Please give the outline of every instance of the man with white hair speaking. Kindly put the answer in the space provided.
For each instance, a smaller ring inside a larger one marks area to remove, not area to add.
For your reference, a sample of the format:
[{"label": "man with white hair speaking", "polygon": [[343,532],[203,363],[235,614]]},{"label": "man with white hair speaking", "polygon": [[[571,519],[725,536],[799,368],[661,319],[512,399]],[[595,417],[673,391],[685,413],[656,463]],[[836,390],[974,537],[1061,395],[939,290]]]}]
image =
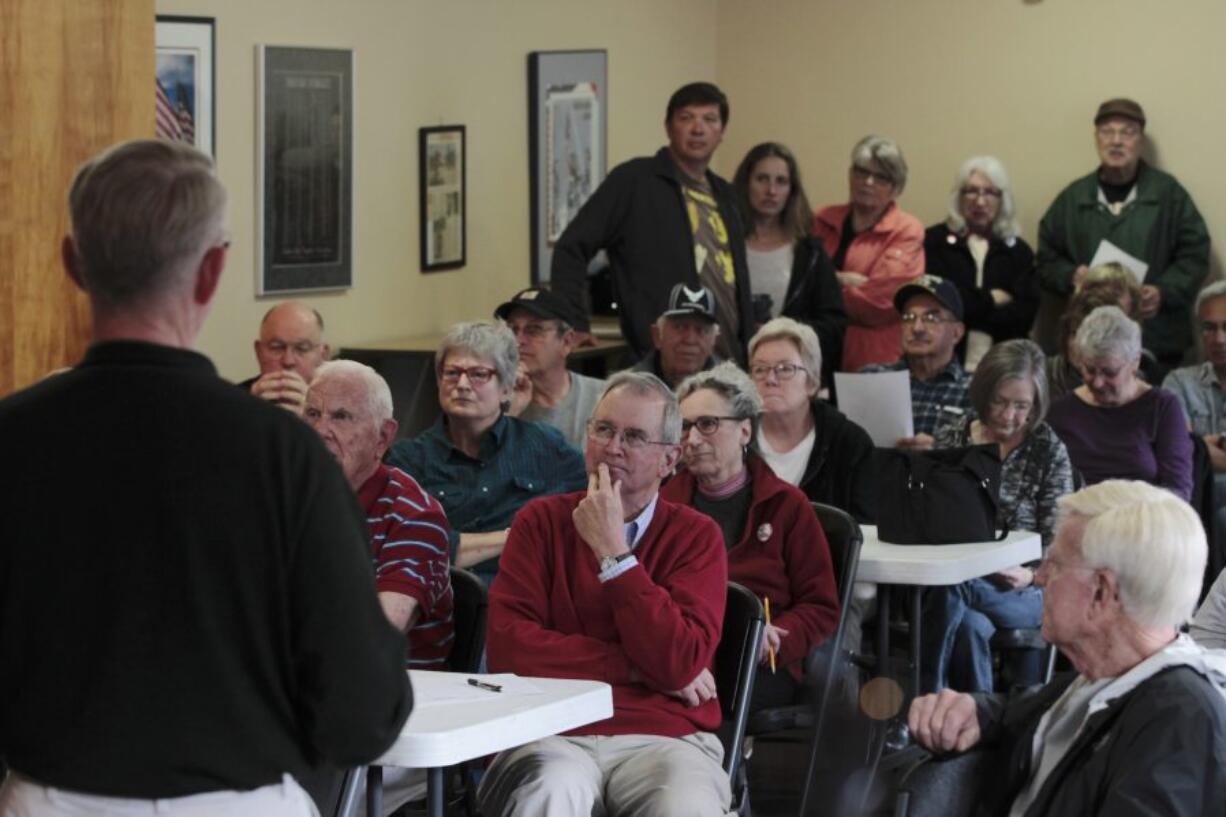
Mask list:
[{"label": "man with white hair speaking", "polygon": [[1206,650],[1178,631],[1193,611],[1201,585],[1207,550],[1204,532],[1194,510],[1171,493],[1144,483],[1111,479],[1060,499],[1057,534],[1035,578],[1044,591],[1042,635],[1066,654],[1078,673],[1054,680],[1034,693],[1013,697],[957,693],[947,690],[913,700],[907,724],[920,744],[936,752],[963,751],[979,744],[997,747],[1007,761],[998,783],[983,787],[982,813],[1053,817],[1095,815],[1201,815],[1220,812],[1226,800],[1226,656]]}]

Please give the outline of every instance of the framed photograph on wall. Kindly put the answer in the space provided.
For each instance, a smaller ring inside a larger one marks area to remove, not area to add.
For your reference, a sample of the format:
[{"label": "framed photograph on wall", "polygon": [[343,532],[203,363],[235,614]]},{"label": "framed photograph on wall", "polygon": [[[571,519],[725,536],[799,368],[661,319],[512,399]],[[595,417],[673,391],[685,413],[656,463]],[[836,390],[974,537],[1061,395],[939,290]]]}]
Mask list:
[{"label": "framed photograph on wall", "polygon": [[215,18],[161,15],[156,17],[156,131],[157,137],[187,142],[215,157]]},{"label": "framed photograph on wall", "polygon": [[352,50],[257,45],[257,238],[256,291],[258,295],[347,288],[352,285],[353,76],[354,62]]},{"label": "framed photograph on wall", "polygon": [[419,163],[421,271],[430,272],[459,268],[466,264],[466,174],[465,125],[449,125],[419,129]]},{"label": "framed photograph on wall", "polygon": [[607,52],[603,50],[585,51],[546,51],[530,53],[528,63],[529,85],[531,256],[532,283],[548,282],[553,245],[582,205],[603,180],[607,169]]}]

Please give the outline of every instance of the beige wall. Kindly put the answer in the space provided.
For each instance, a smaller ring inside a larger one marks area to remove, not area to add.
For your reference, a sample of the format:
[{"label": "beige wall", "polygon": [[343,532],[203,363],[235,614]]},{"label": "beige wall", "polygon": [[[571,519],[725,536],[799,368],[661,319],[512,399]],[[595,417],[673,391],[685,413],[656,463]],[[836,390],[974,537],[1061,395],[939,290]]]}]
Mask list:
[{"label": "beige wall", "polygon": [[718,166],[729,174],[750,146],[768,138],[786,143],[797,153],[814,206],[846,200],[849,150],[859,137],[874,131],[897,139],[910,165],[910,179],[900,204],[929,225],[942,219],[952,178],[963,158],[986,152],[1000,156],[1012,176],[1025,236],[1033,245],[1040,216],[1056,193],[1075,177],[1089,172],[1096,164],[1091,120],[1098,103],[1111,96],[1131,95],[1145,107],[1157,163],[1175,174],[1191,192],[1216,238],[1226,239],[1226,184],[1221,145],[1226,129],[1226,106],[1219,101],[1226,70],[1219,34],[1226,26],[1226,5],[1218,0],[919,0],[720,0],[718,79],[732,100],[733,114]]},{"label": "beige wall", "polygon": [[[333,345],[441,330],[456,320],[488,315],[502,299],[529,283],[529,218],[526,54],[534,50],[605,48],[609,53],[609,161],[655,150],[663,141],[662,118],[667,94],[684,81],[715,75],[717,0],[582,2],[561,0],[157,0],[158,13],[217,17],[217,146],[220,175],[230,191],[234,244],[222,288],[200,344],[224,375],[238,380],[256,371],[251,345],[260,316],[275,300],[254,297],[255,44],[355,48],[357,113],[354,203],[355,286],[351,290],[308,299],[326,316]],[[468,138],[468,265],[461,270],[424,275],[419,271],[417,128],[436,124],[465,124]]]},{"label": "beige wall", "polygon": [[[273,300],[254,298],[255,43],[347,47],[356,49],[355,288],[310,299],[329,319],[331,341],[339,345],[394,335],[438,331],[457,319],[482,315],[529,279],[526,54],[535,49],[606,48],[610,56],[609,162],[652,151],[662,142],[661,111],[669,91],[692,78],[713,78],[728,91],[734,112],[715,169],[729,176],[746,149],[765,138],[781,140],[796,149],[814,205],[845,200],[848,150],[868,131],[889,134],[901,143],[913,170],[901,204],[928,224],[942,218],[951,177],[962,159],[974,153],[996,153],[1012,172],[1025,236],[1033,243],[1038,217],[1062,185],[1095,166],[1090,118],[1097,103],[1110,95],[1131,94],[1146,107],[1157,161],[1182,179],[1213,229],[1226,220],[1226,184],[1219,157],[1226,116],[1218,91],[1226,72],[1218,35],[1226,26],[1226,5],[1216,0],[1063,0],[381,0],[157,0],[158,13],[202,14],[218,17],[218,149],[221,175],[231,191],[235,250],[202,346],[228,377],[245,377],[255,369],[249,346],[259,317]],[[469,265],[462,270],[424,275],[418,269],[416,128],[441,123],[465,123],[469,140]]]}]

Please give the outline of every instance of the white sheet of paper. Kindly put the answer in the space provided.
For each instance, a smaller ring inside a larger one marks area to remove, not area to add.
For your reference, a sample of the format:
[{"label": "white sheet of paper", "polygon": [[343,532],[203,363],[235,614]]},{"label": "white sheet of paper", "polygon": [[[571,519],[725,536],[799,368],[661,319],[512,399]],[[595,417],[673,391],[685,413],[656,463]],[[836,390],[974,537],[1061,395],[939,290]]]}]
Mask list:
[{"label": "white sheet of paper", "polygon": [[[477,702],[487,700],[492,696],[523,695],[541,694],[542,690],[532,681],[510,673],[494,674],[475,674],[444,672],[414,672],[413,679],[415,708],[459,702]],[[470,685],[469,678],[502,687],[498,692]]]},{"label": "white sheet of paper", "polygon": [[894,447],[900,438],[914,436],[909,370],[894,372],[864,373],[834,373],[839,410],[864,429],[877,447]]},{"label": "white sheet of paper", "polygon": [[1104,238],[1100,243],[1089,265],[1092,268],[1107,263],[1115,262],[1120,264],[1133,274],[1138,285],[1143,284],[1148,268],[1148,263],[1133,256]]}]

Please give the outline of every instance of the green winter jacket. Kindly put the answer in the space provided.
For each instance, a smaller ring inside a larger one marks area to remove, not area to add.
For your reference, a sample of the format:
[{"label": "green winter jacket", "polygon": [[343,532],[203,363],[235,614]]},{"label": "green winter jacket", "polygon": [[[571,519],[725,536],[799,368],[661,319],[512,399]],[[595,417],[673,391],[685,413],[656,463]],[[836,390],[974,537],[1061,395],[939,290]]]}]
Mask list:
[{"label": "green winter jacket", "polygon": [[1143,323],[1143,345],[1160,357],[1180,356],[1192,343],[1191,310],[1195,297],[1208,272],[1209,238],[1206,226],[1189,194],[1174,177],[1141,162],[1138,169],[1136,197],[1115,217],[1099,199],[1097,171],[1071,183],[1053,202],[1040,222],[1037,261],[1040,284],[1045,290],[1065,298],[1072,292],[1072,277],[1077,266],[1089,263],[1103,238],[1150,265],[1144,283],[1158,287],[1162,294],[1159,313]]}]

